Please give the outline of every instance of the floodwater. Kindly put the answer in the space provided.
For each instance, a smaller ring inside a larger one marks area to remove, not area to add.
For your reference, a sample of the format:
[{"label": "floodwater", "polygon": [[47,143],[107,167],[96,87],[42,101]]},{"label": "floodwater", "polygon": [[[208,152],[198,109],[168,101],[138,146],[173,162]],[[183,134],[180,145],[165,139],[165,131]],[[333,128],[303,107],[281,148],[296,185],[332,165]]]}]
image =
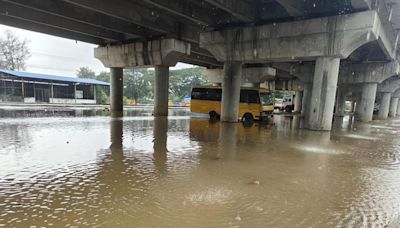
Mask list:
[{"label": "floodwater", "polygon": [[254,125],[210,123],[208,120],[190,117],[188,110],[172,110],[169,118],[153,118],[149,109],[127,111],[124,118],[109,118],[107,111],[97,110],[28,110],[6,109],[0,112],[0,227],[269,227],[384,227],[397,221],[400,213],[400,119],[360,125],[353,123],[350,117],[336,120],[334,132],[318,132],[298,129],[300,122],[299,117],[285,116],[275,116],[274,121],[264,125]]}]

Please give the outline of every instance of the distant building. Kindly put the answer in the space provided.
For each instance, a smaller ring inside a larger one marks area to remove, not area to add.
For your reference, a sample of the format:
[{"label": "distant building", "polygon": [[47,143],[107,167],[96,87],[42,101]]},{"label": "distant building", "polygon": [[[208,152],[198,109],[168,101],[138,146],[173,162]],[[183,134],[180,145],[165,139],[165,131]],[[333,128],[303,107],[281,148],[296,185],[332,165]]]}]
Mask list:
[{"label": "distant building", "polygon": [[96,104],[96,87],[101,87],[107,91],[109,91],[109,85],[111,84],[99,80],[79,78],[58,76],[14,71],[0,69],[0,102],[13,102],[36,103],[70,104]]}]

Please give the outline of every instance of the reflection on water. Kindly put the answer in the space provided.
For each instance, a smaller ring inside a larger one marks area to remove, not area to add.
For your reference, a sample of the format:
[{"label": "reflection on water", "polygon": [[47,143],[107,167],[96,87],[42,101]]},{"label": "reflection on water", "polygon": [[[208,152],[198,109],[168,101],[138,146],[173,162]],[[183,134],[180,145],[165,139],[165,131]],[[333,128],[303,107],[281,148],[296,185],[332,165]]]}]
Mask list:
[{"label": "reflection on water", "polygon": [[[70,108],[44,107],[34,107],[36,106],[28,107],[15,107],[11,106],[0,109],[0,118],[19,118],[58,117],[80,117],[103,116],[132,116],[152,116],[152,111],[153,111],[151,107],[142,107],[138,108],[132,107],[123,111],[123,113],[113,113],[107,108],[87,109],[89,108]],[[169,111],[169,115],[188,115],[190,109],[181,108],[172,110]]]},{"label": "reflection on water", "polygon": [[300,130],[302,120],[299,116],[277,116],[267,124],[228,124],[193,118],[187,115],[187,110],[172,110],[169,118],[153,118],[150,110],[133,110],[121,117],[109,114],[106,110],[87,110],[87,114],[59,115],[55,113],[52,117],[38,118],[30,112],[21,115],[22,110],[8,110],[0,114],[5,118],[0,118],[0,226],[9,227],[51,226],[60,227],[279,227],[382,227],[400,217],[400,151],[399,132],[400,120],[383,121],[370,124],[355,124],[351,117],[335,119],[332,133]]}]

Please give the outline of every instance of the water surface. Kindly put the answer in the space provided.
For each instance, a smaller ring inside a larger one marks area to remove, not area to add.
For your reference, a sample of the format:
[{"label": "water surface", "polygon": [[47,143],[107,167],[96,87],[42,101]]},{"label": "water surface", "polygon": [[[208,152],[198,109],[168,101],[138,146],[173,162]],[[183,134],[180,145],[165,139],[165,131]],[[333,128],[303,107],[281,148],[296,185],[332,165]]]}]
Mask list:
[{"label": "water surface", "polygon": [[212,123],[207,120],[190,117],[187,110],[170,110],[170,118],[153,118],[149,109],[128,110],[123,118],[109,118],[107,110],[40,110],[7,109],[0,111],[0,198],[0,226],[7,227],[53,226],[58,227],[323,227],[382,227],[396,220],[400,213],[400,119],[360,125],[352,122],[350,117],[334,121],[335,129],[330,133],[298,129],[300,117],[276,116],[273,122],[253,125]]}]

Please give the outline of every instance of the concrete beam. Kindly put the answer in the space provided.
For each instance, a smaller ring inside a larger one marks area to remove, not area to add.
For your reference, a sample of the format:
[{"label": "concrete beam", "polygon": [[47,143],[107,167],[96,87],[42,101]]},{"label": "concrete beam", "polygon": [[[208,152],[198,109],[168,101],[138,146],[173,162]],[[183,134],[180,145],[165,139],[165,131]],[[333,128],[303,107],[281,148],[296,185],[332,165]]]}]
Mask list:
[{"label": "concrete beam", "polygon": [[104,40],[99,38],[89,36],[62,29],[39,24],[33,22],[6,16],[0,14],[0,20],[1,24],[2,24],[14,27],[28,30],[32,30],[38,32],[51,35],[55,35],[69,39],[80,41],[88,43],[99,44],[104,44]]},{"label": "concrete beam", "polygon": [[293,91],[303,91],[304,89],[303,85],[305,84],[298,81],[300,80],[294,80],[292,79],[288,80],[276,79],[275,82],[275,90]]},{"label": "concrete beam", "polygon": [[[250,68],[243,68],[242,71],[242,79],[241,77],[242,84],[245,83],[261,83],[275,79],[276,71],[274,68],[268,67],[252,67]],[[203,72],[205,77],[211,82],[214,83],[223,83],[224,72],[223,69],[205,69]]]},{"label": "concrete beam", "polygon": [[204,8],[197,7],[189,1],[185,0],[143,0],[148,4],[170,13],[188,20],[200,25],[206,26],[214,24],[214,20],[209,16],[209,11]]},{"label": "concrete beam", "polygon": [[400,98],[400,88],[396,90],[396,91],[392,93],[392,97],[396,98]]},{"label": "concrete beam", "polygon": [[272,63],[272,65],[271,66],[282,71],[284,71],[293,76],[297,78],[303,83],[312,83],[314,73],[315,69],[315,64],[307,64],[287,63],[283,63],[279,62],[281,63]]},{"label": "concrete beam", "polygon": [[69,20],[59,17],[52,15],[46,14],[39,11],[26,9],[27,8],[1,1],[0,2],[0,14],[7,17],[19,19],[33,22],[38,24],[56,28],[81,34],[102,39],[109,41],[121,41],[125,39],[125,37],[123,34],[108,30],[96,27],[88,26],[80,22]]},{"label": "concrete beam", "polygon": [[165,20],[160,20],[158,15],[152,11],[143,7],[141,7],[136,3],[128,1],[120,0],[115,0],[111,1],[105,0],[97,0],[95,3],[91,0],[64,0],[65,2],[94,11],[116,18],[130,22],[143,27],[146,27],[152,30],[162,33],[171,33],[175,32],[174,24],[170,24]]},{"label": "concrete beam", "polygon": [[[190,56],[186,56],[182,59],[189,60],[195,63],[188,63],[191,64],[207,67],[210,68],[223,68],[223,64],[222,62],[218,62],[213,55],[206,50],[199,47],[198,43],[194,43],[190,42],[191,48],[191,52]],[[196,64],[198,63],[203,63],[201,64]]]},{"label": "concrete beam", "polygon": [[207,49],[220,61],[241,61],[247,63],[253,63],[269,61],[283,61],[314,60],[319,57],[328,56],[344,59],[357,49],[367,43],[378,40],[385,53],[389,54],[388,59],[393,59],[395,55],[394,48],[394,44],[390,42],[377,13],[374,11],[366,11],[358,13],[298,21],[273,24],[268,25],[229,29],[220,31],[206,32],[200,34],[200,47]]},{"label": "concrete beam", "polygon": [[283,6],[290,16],[297,17],[302,16],[306,13],[305,10],[305,1],[291,0],[275,0],[282,6]]},{"label": "concrete beam", "polygon": [[129,35],[133,38],[136,38],[136,36],[142,36],[147,37],[155,34],[148,30],[139,26],[132,26],[132,23],[121,20],[113,19],[103,14],[73,5],[67,3],[62,1],[44,0],[14,0],[10,1],[8,0],[4,2],[6,2],[25,7],[29,9],[38,11],[67,19],[72,20],[83,23],[88,25],[106,29],[116,32],[123,33]]},{"label": "concrete beam", "polygon": [[352,5],[354,9],[359,10],[368,10],[372,9],[372,0],[351,0],[351,5]]},{"label": "concrete beam", "polygon": [[[142,1],[136,2],[121,0],[115,0],[111,1],[105,0],[97,0],[95,3],[91,0],[63,0],[69,3],[86,9],[106,15],[115,19],[123,20],[127,22],[132,23],[132,27],[135,28],[139,26],[148,30],[159,33],[158,38],[161,34],[167,36],[170,38],[178,38],[185,41],[198,43],[198,39],[200,30],[200,26],[191,24],[182,23],[175,18],[167,16],[164,12],[145,7],[144,7]],[[145,37],[149,39],[153,37]]]},{"label": "concrete beam", "polygon": [[342,64],[340,69],[339,78],[339,84],[346,84],[367,83],[381,83],[387,79],[395,75],[400,75],[400,65],[398,61],[393,61],[388,63],[372,63],[350,64]]},{"label": "concrete beam", "polygon": [[395,76],[386,80],[382,83],[378,85],[378,87],[377,91],[380,93],[393,93],[400,88],[400,77],[396,76]]},{"label": "concrete beam", "polygon": [[252,22],[255,18],[256,13],[254,8],[253,7],[254,4],[247,3],[246,1],[242,0],[204,0],[208,3],[216,7],[221,9],[226,12],[238,19],[245,22]]},{"label": "concrete beam", "polygon": [[182,57],[190,55],[190,44],[185,42],[174,39],[165,39],[161,40],[157,40],[146,42],[137,42],[128,44],[111,46],[99,47],[95,49],[94,53],[96,58],[100,60],[105,67],[118,67],[129,68],[136,67],[161,65],[162,66],[175,66],[179,62]]},{"label": "concrete beam", "polygon": [[191,54],[182,58],[181,62],[202,66],[210,68],[221,68],[223,67],[223,63],[218,62],[213,58],[209,58],[211,57],[201,55],[191,52]]}]

